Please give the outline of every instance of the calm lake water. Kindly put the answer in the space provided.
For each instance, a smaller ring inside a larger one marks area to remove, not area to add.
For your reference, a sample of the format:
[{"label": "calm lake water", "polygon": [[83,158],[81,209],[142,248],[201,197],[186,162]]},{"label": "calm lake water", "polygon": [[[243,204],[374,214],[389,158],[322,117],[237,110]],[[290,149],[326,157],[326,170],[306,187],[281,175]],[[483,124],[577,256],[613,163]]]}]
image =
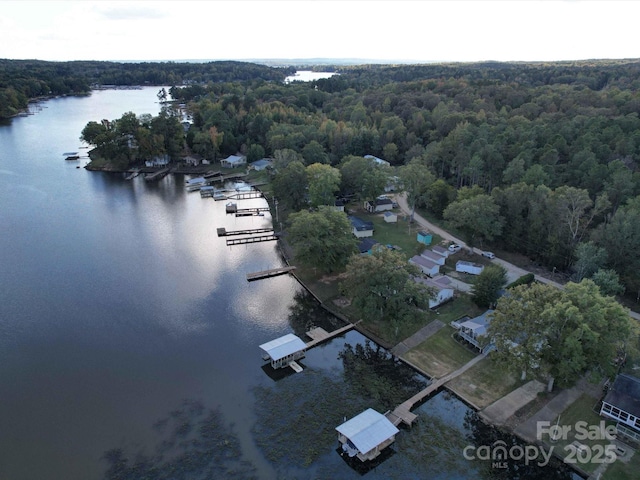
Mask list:
[{"label": "calm lake water", "polygon": [[[63,152],[81,151],[78,138],[87,121],[118,118],[125,112],[158,114],[157,87],[137,90],[105,90],[86,97],[53,99],[44,103],[37,114],[14,119],[0,128],[0,480],[186,479],[221,478],[360,478],[362,473],[339,457],[334,427],[365,408],[387,409],[424,385],[424,379],[396,363],[355,331],[312,350],[303,361],[304,373],[274,377],[264,370],[258,345],[292,331],[300,335],[313,325],[335,328],[340,322],[320,309],[289,275],[248,283],[244,274],[282,265],[274,243],[229,247],[215,233],[219,226],[229,230],[270,226],[270,216],[237,218],[224,214],[224,204],[184,191],[184,176],[169,176],[156,183],[80,169],[87,161],[64,161]],[[491,442],[496,438],[461,401],[443,392],[417,408],[421,419],[417,426],[401,432],[387,459],[367,473],[367,478],[492,478],[492,468],[463,459],[462,449],[471,442]],[[556,470],[539,478],[569,478],[570,474]],[[264,206],[263,200],[244,200],[242,206]]]}]

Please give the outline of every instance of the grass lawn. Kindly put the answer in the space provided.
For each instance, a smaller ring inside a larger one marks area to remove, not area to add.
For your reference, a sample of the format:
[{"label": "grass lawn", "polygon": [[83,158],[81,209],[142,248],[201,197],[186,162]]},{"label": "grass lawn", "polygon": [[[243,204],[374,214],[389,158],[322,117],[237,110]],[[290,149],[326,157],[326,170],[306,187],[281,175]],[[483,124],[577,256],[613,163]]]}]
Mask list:
[{"label": "grass lawn", "polygon": [[618,460],[614,464],[609,466],[601,478],[604,480],[637,480],[640,470],[640,456],[637,451],[636,451],[628,462],[628,463]]},{"label": "grass lawn", "polygon": [[[548,446],[554,446],[554,451],[564,458],[568,455],[576,458],[576,465],[585,471],[591,473],[599,467],[600,463],[591,462],[588,453],[595,459],[600,453],[600,458],[605,458],[604,447],[612,442],[599,433],[592,435],[597,439],[589,439],[587,433],[589,429],[599,425],[603,419],[593,409],[596,402],[592,397],[584,394],[564,411],[551,423],[566,427],[567,433],[555,442],[551,441],[548,434],[543,434],[542,439]],[[574,441],[586,446],[585,457],[579,457],[574,452],[576,448],[570,446]],[[583,422],[582,429],[578,430],[575,425],[579,422]],[[614,422],[606,421],[606,425],[616,426]],[[607,470],[612,471],[613,464]],[[634,478],[638,478],[636,470]],[[606,478],[610,478],[607,474]]]},{"label": "grass lawn", "polygon": [[479,408],[483,408],[519,387],[524,383],[515,376],[504,370],[504,367],[500,368],[489,356],[478,363],[461,375],[453,379],[447,385],[458,395]]},{"label": "grass lawn", "polygon": [[474,358],[476,354],[456,342],[451,336],[454,332],[453,328],[448,327],[444,327],[422,343],[402,356],[433,377],[440,378],[445,375],[456,370]]}]

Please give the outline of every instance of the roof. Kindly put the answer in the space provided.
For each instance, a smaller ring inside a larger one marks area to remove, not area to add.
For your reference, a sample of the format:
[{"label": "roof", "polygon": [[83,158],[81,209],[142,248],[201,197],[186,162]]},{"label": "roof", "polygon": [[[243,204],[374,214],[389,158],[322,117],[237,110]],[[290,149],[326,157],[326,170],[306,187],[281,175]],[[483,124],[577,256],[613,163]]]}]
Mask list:
[{"label": "roof", "polygon": [[190,185],[198,184],[203,183],[207,180],[206,179],[202,177],[197,177],[187,180],[187,184]]},{"label": "roof", "polygon": [[418,234],[420,236],[425,236],[423,237],[429,236],[433,235],[432,234],[428,232],[423,231],[419,231]]},{"label": "roof", "polygon": [[386,217],[397,216],[397,214],[393,212],[389,211],[385,211],[387,212],[384,212],[384,216]]},{"label": "roof", "polygon": [[247,158],[243,156],[231,155],[230,156],[223,160],[223,161],[231,164],[240,163],[245,163]]},{"label": "roof", "polygon": [[439,268],[439,265],[432,261],[420,255],[416,255],[411,258],[410,261],[421,266],[423,266],[427,268],[433,268],[434,266],[438,266]]},{"label": "roof", "polygon": [[469,320],[459,323],[460,327],[468,329],[473,331],[477,335],[485,335],[487,328],[491,321],[489,314],[493,313],[493,310],[488,310],[479,316]]},{"label": "roof", "polygon": [[390,162],[387,161],[379,158],[372,155],[364,155],[364,158],[369,159],[374,161],[378,164],[390,166]]},{"label": "roof", "polygon": [[377,198],[374,202],[375,205],[386,205],[393,204],[393,202],[391,199],[387,198]]},{"label": "roof", "polygon": [[266,352],[270,356],[272,360],[278,360],[299,351],[306,349],[306,345],[300,338],[293,334],[288,334],[281,337],[261,345],[260,348]]},{"label": "roof", "polygon": [[460,260],[456,262],[456,265],[460,264],[461,265],[471,266],[476,267],[483,268],[485,267],[481,264]]},{"label": "roof", "polygon": [[640,417],[640,379],[636,377],[626,374],[619,374],[616,378],[605,398],[604,402],[608,403],[636,417]]},{"label": "roof", "polygon": [[269,159],[264,158],[259,160],[258,160],[251,163],[250,165],[254,167],[266,167],[272,164],[272,161]]},{"label": "roof", "polygon": [[436,253],[429,250],[424,250],[421,254],[421,256],[426,257],[424,258],[431,259],[441,261],[445,260],[442,256]]},{"label": "roof", "polygon": [[365,221],[357,217],[351,216],[348,217],[351,223],[354,228],[359,231],[366,230],[373,230],[373,224],[374,223]]},{"label": "roof", "polygon": [[436,245],[437,246],[433,246],[431,250],[441,255],[448,255],[448,250],[442,246]]},{"label": "roof", "polygon": [[442,276],[431,278],[415,277],[414,280],[419,283],[421,283],[435,289],[439,292],[448,289],[453,289],[450,279],[447,276],[443,275]]},{"label": "roof", "polygon": [[365,237],[367,238],[363,238],[358,247],[361,253],[365,253],[372,249],[378,242],[371,237]]},{"label": "roof", "polygon": [[361,453],[365,454],[399,432],[399,430],[383,415],[373,409],[369,408],[355,417],[340,425],[335,429],[340,433],[349,439]]}]

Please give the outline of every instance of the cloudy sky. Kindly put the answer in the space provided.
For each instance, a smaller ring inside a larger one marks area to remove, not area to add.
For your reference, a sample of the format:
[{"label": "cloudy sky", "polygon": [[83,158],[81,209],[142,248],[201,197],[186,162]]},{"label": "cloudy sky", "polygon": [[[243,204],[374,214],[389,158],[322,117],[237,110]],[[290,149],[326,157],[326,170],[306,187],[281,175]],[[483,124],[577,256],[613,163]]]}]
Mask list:
[{"label": "cloudy sky", "polygon": [[384,0],[292,0],[134,1],[0,1],[0,58],[58,60],[194,60],[282,58],[345,58],[430,61],[463,61],[496,60],[504,61],[569,60],[601,58],[640,58],[640,42],[637,37],[640,2],[631,0],[623,1],[546,0],[536,1],[514,0],[491,1],[435,0],[392,1]]}]

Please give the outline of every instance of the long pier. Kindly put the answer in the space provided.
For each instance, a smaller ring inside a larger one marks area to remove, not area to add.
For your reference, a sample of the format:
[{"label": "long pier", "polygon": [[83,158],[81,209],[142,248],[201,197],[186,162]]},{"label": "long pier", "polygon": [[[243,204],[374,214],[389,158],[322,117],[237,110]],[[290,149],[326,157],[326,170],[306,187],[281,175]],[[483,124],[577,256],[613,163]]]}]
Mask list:
[{"label": "long pier", "polygon": [[252,281],[271,277],[288,273],[292,271],[297,267],[294,266],[289,266],[285,267],[277,268],[247,274],[247,281]]},{"label": "long pier", "polygon": [[439,379],[433,382],[427,387],[398,406],[391,412],[387,412],[385,416],[396,426],[403,422],[410,427],[418,416],[410,411],[415,405],[423,400],[446,384],[446,383],[460,375],[486,357],[486,353],[477,356],[459,369],[446,375]]},{"label": "long pier", "polygon": [[250,191],[248,192],[239,192],[227,196],[227,199],[236,199],[234,200],[249,199],[261,198],[264,196],[262,192],[258,191]]},{"label": "long pier", "polygon": [[223,227],[217,229],[217,237],[226,236],[249,235],[261,233],[273,232],[273,228],[266,228],[252,229],[242,230],[228,231]]},{"label": "long pier", "polygon": [[216,176],[215,178],[211,178],[213,182],[222,182],[230,179],[237,178],[242,178],[247,176],[249,174],[243,173],[231,173],[229,174]]},{"label": "long pier", "polygon": [[257,236],[241,238],[229,239],[226,240],[226,245],[228,246],[233,245],[253,243],[257,243],[261,242],[278,240],[278,236],[274,235],[265,235],[261,236]]},{"label": "long pier", "polygon": [[151,181],[163,178],[165,176],[170,172],[170,168],[165,168],[158,171],[151,173],[150,173],[145,174],[144,180]]},{"label": "long pier", "polygon": [[308,349],[313,347],[330,339],[340,335],[354,328],[356,324],[349,324],[345,326],[335,330],[331,332],[327,332],[327,331],[320,327],[315,328],[305,333],[307,336],[313,340],[306,343],[306,348]]}]

